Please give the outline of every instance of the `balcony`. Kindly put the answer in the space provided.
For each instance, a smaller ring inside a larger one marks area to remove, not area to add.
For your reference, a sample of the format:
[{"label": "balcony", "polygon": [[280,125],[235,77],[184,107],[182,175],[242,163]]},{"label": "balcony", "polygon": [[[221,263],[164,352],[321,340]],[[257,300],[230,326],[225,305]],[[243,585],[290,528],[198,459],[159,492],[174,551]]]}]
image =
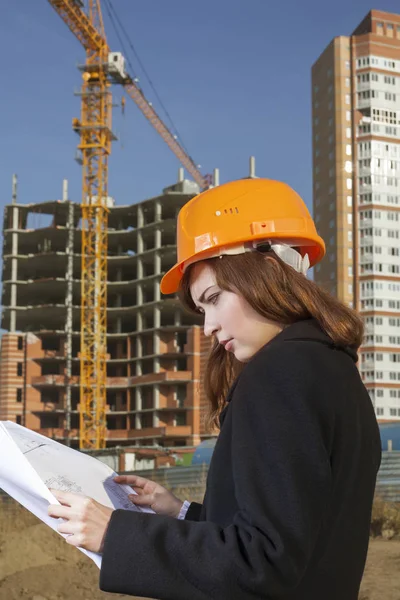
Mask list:
[{"label": "balcony", "polygon": [[[66,386],[66,375],[42,375],[38,376],[32,377],[32,385],[36,387],[51,386]],[[70,381],[71,385],[75,386],[79,385],[79,376],[71,376]]]},{"label": "balcony", "polygon": [[42,358],[65,358],[64,354],[59,350],[44,350],[43,353]]},{"label": "balcony", "polygon": [[73,429],[69,430],[61,428],[42,428],[40,429],[35,429],[34,431],[51,439],[59,440],[64,439],[79,439],[79,429]]},{"label": "balcony", "polygon": [[370,109],[375,99],[370,97],[371,98],[358,98],[357,96],[356,106],[358,110],[366,109]]},{"label": "balcony", "polygon": [[373,225],[373,220],[370,218],[364,218],[359,222],[360,228],[372,227]]},{"label": "balcony", "polygon": [[372,245],[373,240],[373,236],[369,235],[365,235],[361,237],[360,238],[360,246],[362,247],[368,245]]},{"label": "balcony", "polygon": [[107,439],[112,440],[133,440],[141,438],[175,437],[181,437],[183,438],[192,435],[192,430],[191,426],[184,425],[186,426],[172,426],[152,427],[148,427],[140,429],[122,430],[108,430],[107,435]]},{"label": "balcony", "polygon": [[360,259],[360,263],[363,264],[373,262],[373,259],[374,257],[372,253],[365,253],[361,255]]},{"label": "balcony", "polygon": [[367,82],[357,82],[356,87],[356,91],[358,92],[365,91],[369,91],[371,88],[371,82],[369,81],[365,81]]},{"label": "balcony", "polygon": [[363,371],[368,370],[370,371],[374,369],[374,361],[373,359],[369,359],[364,361],[361,363],[361,370]]},{"label": "balcony", "polygon": [[[190,382],[192,379],[192,371],[163,371],[158,373],[151,373],[139,376],[127,377],[108,377],[106,380],[106,388],[118,388],[125,389],[129,387],[133,387],[143,385],[150,385],[159,383]],[[36,387],[51,386],[59,386],[61,387],[66,385],[66,375],[41,375],[32,377],[32,385]],[[70,382],[72,386],[80,386],[80,376],[72,376]]]}]

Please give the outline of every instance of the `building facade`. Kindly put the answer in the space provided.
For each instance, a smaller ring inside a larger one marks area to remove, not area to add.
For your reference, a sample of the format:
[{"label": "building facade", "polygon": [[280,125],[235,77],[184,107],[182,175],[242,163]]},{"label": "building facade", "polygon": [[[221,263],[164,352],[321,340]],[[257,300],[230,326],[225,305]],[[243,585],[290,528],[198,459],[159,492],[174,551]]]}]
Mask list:
[{"label": "building facade", "polygon": [[[207,433],[202,419],[206,402],[199,384],[210,342],[203,334],[200,317],[189,314],[184,310],[176,296],[161,296],[159,285],[162,276],[176,261],[176,217],[181,206],[198,193],[197,184],[182,179],[159,196],[130,206],[115,206],[110,198],[108,223],[107,396],[107,446],[196,446]],[[81,208],[67,199],[36,204],[18,204],[15,192],[12,202],[4,210],[1,327],[7,332],[2,335],[0,354],[0,420],[12,420],[76,448],[79,442],[80,365]]]},{"label": "building facade", "polygon": [[315,270],[315,281],[345,303],[359,310],[365,322],[366,332],[360,355],[359,369],[374,404],[378,420],[400,420],[400,15],[372,10],[350,36],[336,37],[312,66],[313,206],[316,225],[327,246],[327,256]]}]

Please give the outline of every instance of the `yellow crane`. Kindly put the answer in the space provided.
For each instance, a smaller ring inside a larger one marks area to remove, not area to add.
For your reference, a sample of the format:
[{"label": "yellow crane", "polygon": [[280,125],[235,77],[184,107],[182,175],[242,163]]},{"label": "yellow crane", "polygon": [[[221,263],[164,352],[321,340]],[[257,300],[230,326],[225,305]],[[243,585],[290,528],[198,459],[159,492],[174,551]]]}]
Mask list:
[{"label": "yellow crane", "polygon": [[125,69],[125,60],[121,53],[111,51],[107,43],[103,21],[100,0],[88,0],[85,13],[83,0],[47,0],[82,44],[86,52],[81,93],[81,118],[73,120],[73,128],[80,136],[79,148],[82,158],[82,231],[81,346],[80,362],[81,366],[80,403],[80,449],[95,449],[104,448],[106,444],[106,402],[107,292],[108,162],[113,138],[112,129],[112,105],[111,84],[116,83],[124,86],[125,90],[202,189],[209,187],[207,178],[202,175],[195,164],[159,117],[135,82]]}]

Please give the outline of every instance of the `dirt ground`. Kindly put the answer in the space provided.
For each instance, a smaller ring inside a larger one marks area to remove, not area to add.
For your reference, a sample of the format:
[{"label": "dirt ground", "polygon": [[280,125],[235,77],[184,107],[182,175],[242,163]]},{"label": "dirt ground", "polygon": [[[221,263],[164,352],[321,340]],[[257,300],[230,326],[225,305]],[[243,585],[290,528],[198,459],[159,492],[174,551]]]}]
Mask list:
[{"label": "dirt ground", "polygon": [[[132,600],[132,596],[109,594],[99,591],[98,586],[99,571],[92,561],[74,548],[66,544],[62,538],[23,509],[18,507],[14,510],[6,510],[0,505],[0,600],[96,600],[119,599]],[[400,600],[400,540],[371,539],[366,569],[362,584],[359,600]]]}]

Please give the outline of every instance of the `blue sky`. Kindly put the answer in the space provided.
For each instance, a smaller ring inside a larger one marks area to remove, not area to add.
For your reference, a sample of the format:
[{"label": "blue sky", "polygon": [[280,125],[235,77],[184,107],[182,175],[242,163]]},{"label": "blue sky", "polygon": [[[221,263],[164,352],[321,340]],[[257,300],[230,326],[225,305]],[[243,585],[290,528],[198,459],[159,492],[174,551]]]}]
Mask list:
[{"label": "blue sky", "polygon": [[[349,34],[372,7],[369,0],[335,0],[292,0],[276,2],[265,0],[204,0],[200,2],[153,0],[149,2],[134,0],[111,0],[192,157],[201,164],[204,174],[220,167],[222,182],[247,175],[249,155],[257,156],[257,175],[286,180],[310,203],[312,190],[310,107],[310,66],[334,36]],[[71,119],[80,114],[79,98],[73,94],[80,87],[80,74],[75,66],[85,60],[79,43],[46,0],[3,0],[0,24],[0,48],[2,59],[2,80],[0,96],[0,209],[11,199],[11,174],[17,172],[19,179],[19,201],[25,203],[61,198],[63,177],[69,180],[71,199],[80,201],[81,172],[73,157],[78,139],[71,129]],[[114,144],[110,164],[109,192],[119,204],[133,203],[159,193],[162,188],[175,182],[179,163],[132,102],[128,98],[124,118],[119,107],[114,109],[114,128],[120,135],[120,141]],[[146,96],[158,111],[159,106],[135,59],[130,56]],[[116,51],[121,50],[113,28],[105,14],[109,46]],[[399,0],[383,0],[375,8],[400,13]],[[115,103],[120,102],[121,90],[115,88]]]}]

